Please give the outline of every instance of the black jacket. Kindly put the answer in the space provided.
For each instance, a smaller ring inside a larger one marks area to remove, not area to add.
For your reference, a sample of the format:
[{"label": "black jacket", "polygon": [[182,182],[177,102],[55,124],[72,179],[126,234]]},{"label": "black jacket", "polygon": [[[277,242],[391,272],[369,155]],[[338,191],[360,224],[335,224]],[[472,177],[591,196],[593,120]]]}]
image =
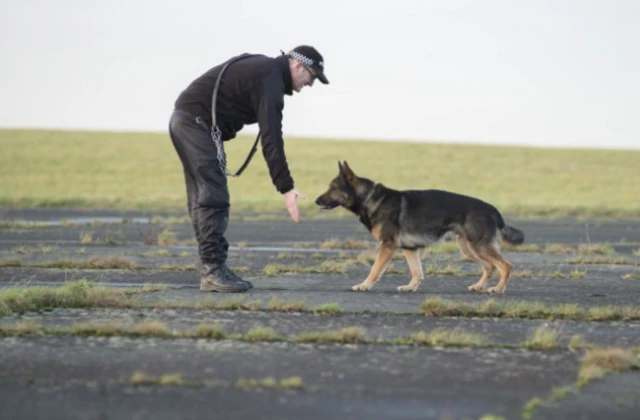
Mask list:
[{"label": "black jacket", "polygon": [[[244,125],[258,122],[263,154],[266,161],[272,181],[278,191],[284,193],[292,189],[294,185],[285,156],[282,132],[282,113],[284,106],[284,94],[292,95],[292,81],[287,57],[283,55],[275,58],[262,55],[256,55],[232,63],[225,71],[222,77],[216,102],[216,122],[222,133],[222,140],[227,141],[234,138]],[[210,69],[192,82],[179,96],[175,103],[175,107],[186,111],[195,116],[201,116],[210,126],[211,122],[211,103],[213,90],[217,77],[226,62]]]}]

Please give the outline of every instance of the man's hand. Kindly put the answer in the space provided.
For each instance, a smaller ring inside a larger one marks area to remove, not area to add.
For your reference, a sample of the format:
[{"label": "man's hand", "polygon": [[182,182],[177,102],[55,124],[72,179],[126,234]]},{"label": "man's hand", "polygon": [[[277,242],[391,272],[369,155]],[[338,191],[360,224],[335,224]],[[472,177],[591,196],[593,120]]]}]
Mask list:
[{"label": "man's hand", "polygon": [[306,197],[295,189],[293,189],[283,194],[286,206],[294,222],[299,222],[299,215],[297,202],[297,198],[299,197],[304,199]]}]

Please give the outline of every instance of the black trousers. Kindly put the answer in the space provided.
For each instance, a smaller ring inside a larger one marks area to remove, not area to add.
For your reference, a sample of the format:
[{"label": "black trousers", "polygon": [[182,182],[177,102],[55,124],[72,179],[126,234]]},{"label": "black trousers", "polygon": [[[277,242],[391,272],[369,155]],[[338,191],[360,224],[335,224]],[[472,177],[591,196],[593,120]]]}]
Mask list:
[{"label": "black trousers", "polygon": [[211,137],[209,129],[196,122],[196,117],[184,111],[177,109],[172,113],[169,124],[169,133],[176,151],[182,163],[186,185],[187,205],[198,246],[199,256],[203,264],[220,265],[226,263],[229,244],[225,237],[228,224],[230,200],[227,180],[218,163],[216,146]]}]

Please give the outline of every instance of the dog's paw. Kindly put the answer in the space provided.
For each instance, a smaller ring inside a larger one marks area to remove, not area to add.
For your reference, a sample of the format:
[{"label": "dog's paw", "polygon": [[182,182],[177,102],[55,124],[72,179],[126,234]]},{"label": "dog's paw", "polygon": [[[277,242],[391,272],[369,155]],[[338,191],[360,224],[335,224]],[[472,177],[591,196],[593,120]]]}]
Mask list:
[{"label": "dog's paw", "polygon": [[500,294],[504,293],[504,288],[499,288],[496,286],[492,287],[491,286],[488,290],[487,288],[487,293],[492,294]]},{"label": "dog's paw", "polygon": [[371,287],[371,285],[365,283],[361,283],[352,287],[352,290],[357,291],[366,291],[370,289]]},{"label": "dog's paw", "polygon": [[483,293],[485,288],[485,286],[476,284],[474,284],[468,287],[468,289],[469,291]]},{"label": "dog's paw", "polygon": [[400,292],[413,292],[417,290],[419,285],[411,285],[410,284],[406,285],[397,287],[397,290]]}]

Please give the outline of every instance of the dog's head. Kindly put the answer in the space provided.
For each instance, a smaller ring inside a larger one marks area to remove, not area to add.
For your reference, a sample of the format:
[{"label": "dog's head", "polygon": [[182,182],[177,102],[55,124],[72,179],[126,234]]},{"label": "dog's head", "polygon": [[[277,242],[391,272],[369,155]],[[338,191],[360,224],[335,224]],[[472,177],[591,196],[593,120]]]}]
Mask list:
[{"label": "dog's head", "polygon": [[325,210],[330,210],[335,208],[341,206],[347,209],[352,210],[357,207],[358,201],[358,190],[361,186],[361,179],[355,175],[346,161],[343,163],[338,162],[339,172],[337,176],[330,182],[329,187],[322,195],[318,196],[315,202],[319,207]]}]

